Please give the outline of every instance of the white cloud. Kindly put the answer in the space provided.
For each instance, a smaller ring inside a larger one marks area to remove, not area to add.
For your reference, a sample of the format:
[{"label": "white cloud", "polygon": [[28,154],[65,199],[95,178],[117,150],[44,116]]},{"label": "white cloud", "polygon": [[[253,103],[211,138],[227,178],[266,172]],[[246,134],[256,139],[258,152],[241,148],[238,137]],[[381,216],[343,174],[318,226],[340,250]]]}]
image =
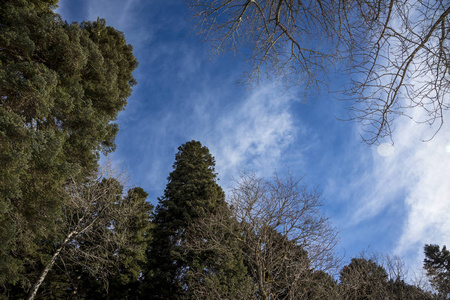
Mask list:
[{"label": "white cloud", "polygon": [[[411,253],[416,261],[422,260],[423,247],[425,243],[448,244],[450,239],[450,155],[445,149],[450,143],[450,137],[446,134],[450,128],[447,124],[441,130],[431,141],[424,143],[417,142],[418,138],[423,138],[425,129],[420,130],[415,123],[406,123],[398,127],[398,140],[403,149],[401,154],[405,156],[401,163],[394,167],[402,170],[405,177],[409,182],[404,187],[407,192],[407,196],[405,200],[405,207],[407,215],[402,234],[396,246],[396,252],[403,254]],[[446,118],[450,118],[450,114],[447,114]]]},{"label": "white cloud", "polygon": [[[430,137],[433,129],[405,118],[396,121],[396,130],[393,138],[395,142],[394,149],[389,149],[389,156],[381,155],[376,148],[372,149],[373,168],[366,170],[364,174],[354,175],[354,182],[351,188],[353,192],[352,196],[358,209],[353,213],[350,219],[351,227],[355,228],[363,222],[384,222],[386,218],[383,214],[385,210],[395,206],[401,206],[403,210],[400,220],[388,220],[392,223],[397,224],[400,235],[391,246],[392,252],[401,256],[414,270],[421,269],[423,258],[423,246],[428,243],[444,245],[450,242],[450,154],[446,151],[450,143],[450,138],[446,133],[450,131],[450,126],[446,123],[439,133],[431,140],[427,142],[420,141]],[[381,241],[372,241],[375,245]],[[450,113],[445,116],[450,119]]]},{"label": "white cloud", "polygon": [[[395,242],[390,242],[392,251],[405,259],[409,265],[415,268],[421,267],[423,259],[423,247],[425,243],[449,244],[450,238],[450,165],[450,138],[448,134],[450,126],[447,122],[434,137],[439,121],[429,127],[426,123],[432,115],[435,102],[426,101],[414,108],[403,110],[404,115],[408,115],[412,118],[400,117],[394,122],[395,130],[393,135],[394,147],[384,144],[377,148],[373,148],[370,156],[362,155],[365,160],[371,160],[373,166],[364,171],[352,175],[354,182],[352,186],[354,205],[360,208],[350,215],[353,228],[364,222],[385,222],[383,213],[393,207],[401,207],[403,211],[394,215],[402,217],[397,220],[388,220],[399,228],[392,228],[400,233]],[[425,86],[434,75],[431,68],[427,73],[419,60],[421,55],[416,55],[416,61],[412,63],[408,75],[413,77],[406,80],[404,85],[416,91],[423,91]],[[396,74],[387,69],[383,84],[388,84],[393,78],[390,74]],[[407,108],[415,104],[403,98],[403,103],[399,103],[400,107]],[[444,99],[440,99],[445,105],[450,102],[448,93]],[[420,102],[422,96],[419,92],[413,100]],[[395,41],[391,41],[389,49],[396,49]],[[393,27],[400,26],[398,20],[393,19]],[[450,118],[450,114],[447,110],[444,117],[446,121]],[[432,99],[433,91],[428,91],[426,95]],[[414,20],[415,16],[411,14],[411,19],[417,22],[422,20]],[[412,6],[411,13],[415,12]],[[415,50],[411,48],[406,52]],[[432,112],[427,114],[427,109]]]},{"label": "white cloud", "polygon": [[238,101],[230,108],[218,116],[214,123],[214,129],[206,135],[206,143],[214,154],[217,162],[217,170],[222,178],[229,180],[240,170],[251,170],[257,172],[272,172],[278,168],[282,159],[283,153],[294,141],[300,129],[294,123],[290,108],[291,96],[282,92],[279,87],[271,83],[255,90],[243,101]]}]

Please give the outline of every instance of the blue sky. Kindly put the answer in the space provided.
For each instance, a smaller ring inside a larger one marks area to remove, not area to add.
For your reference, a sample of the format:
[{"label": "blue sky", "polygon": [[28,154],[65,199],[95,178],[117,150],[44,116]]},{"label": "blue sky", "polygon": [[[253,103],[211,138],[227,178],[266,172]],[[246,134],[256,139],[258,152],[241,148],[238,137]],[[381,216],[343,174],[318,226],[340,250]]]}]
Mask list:
[{"label": "blue sky", "polygon": [[240,170],[253,171],[263,176],[270,176],[275,170],[282,173],[288,170],[298,177],[304,176],[305,182],[313,188],[318,187],[323,192],[325,212],[340,231],[339,253],[345,254],[347,260],[365,250],[382,252],[399,255],[414,269],[421,266],[423,258],[422,250],[425,243],[450,244],[450,148],[449,125],[445,123],[438,135],[428,143],[420,141],[431,136],[434,129],[419,125],[406,118],[400,119],[395,123],[394,146],[387,144],[369,147],[361,142],[358,123],[338,121],[346,113],[344,104],[325,92],[315,95],[310,99],[302,98],[301,88],[286,90],[279,86],[275,79],[269,79],[261,85],[252,89],[236,83],[247,66],[239,54],[225,53],[217,57],[211,55],[207,44],[203,44],[195,34],[188,10],[181,1],[155,0],[61,0],[57,12],[68,21],[96,20],[98,16],[107,20],[107,24],[125,33],[128,43],[132,44],[140,65],[134,74],[138,82],[125,110],[118,116],[120,131],[116,140],[117,150],[110,157],[114,164],[123,165],[132,175],[132,184],[143,187],[150,195],[148,200],[156,204],[157,198],[162,195],[178,146],[192,139],[202,141],[216,158],[216,167],[222,187],[227,190]]}]

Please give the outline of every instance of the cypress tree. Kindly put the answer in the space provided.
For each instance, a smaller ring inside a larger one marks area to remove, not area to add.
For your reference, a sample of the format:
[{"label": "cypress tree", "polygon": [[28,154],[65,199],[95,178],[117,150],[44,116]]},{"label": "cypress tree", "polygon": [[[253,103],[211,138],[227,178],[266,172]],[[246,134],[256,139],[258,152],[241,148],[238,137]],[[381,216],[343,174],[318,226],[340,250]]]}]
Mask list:
[{"label": "cypress tree", "polygon": [[189,226],[198,220],[226,207],[224,192],[216,182],[215,163],[214,158],[206,147],[202,146],[199,141],[190,141],[178,148],[173,169],[168,178],[168,182],[163,197],[159,198],[159,203],[156,208],[153,219],[154,224],[153,241],[150,246],[149,257],[149,268],[146,280],[146,296],[158,299],[171,299],[183,297],[189,288],[186,283],[186,273],[194,268],[202,268],[202,261],[206,260],[186,247],[192,237],[189,233]]}]

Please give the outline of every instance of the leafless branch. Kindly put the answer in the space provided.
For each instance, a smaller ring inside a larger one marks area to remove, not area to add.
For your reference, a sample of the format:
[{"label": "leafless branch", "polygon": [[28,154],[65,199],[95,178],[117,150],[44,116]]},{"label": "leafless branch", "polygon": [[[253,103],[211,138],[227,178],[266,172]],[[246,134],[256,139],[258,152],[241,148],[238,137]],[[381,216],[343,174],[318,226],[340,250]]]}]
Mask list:
[{"label": "leafless branch", "polygon": [[[198,238],[189,246],[197,251],[218,250],[229,254],[237,252],[244,257],[248,271],[252,279],[251,290],[258,294],[260,299],[309,299],[304,289],[313,281],[311,274],[316,270],[326,271],[337,267],[339,263],[333,253],[334,248],[337,242],[337,234],[320,211],[320,195],[315,191],[310,191],[299,181],[290,176],[283,178],[276,176],[271,180],[265,180],[252,174],[244,174],[237,182],[236,186],[232,191],[229,201],[232,208],[232,215],[226,214],[218,214],[204,219],[195,224],[193,231]],[[237,242],[238,246],[230,247],[228,242],[231,234],[231,240]]]},{"label": "leafless branch", "polygon": [[251,65],[243,81],[258,83],[262,75],[278,77],[288,87],[294,85],[301,86],[305,91],[314,90],[327,82],[328,74],[333,66],[339,69],[345,64],[344,74],[351,82],[339,91],[342,99],[351,101],[349,119],[361,122],[364,140],[370,144],[376,143],[382,138],[391,136],[394,129],[394,121],[397,116],[405,116],[430,126],[437,122],[437,131],[443,123],[443,112],[449,108],[450,44],[450,7],[448,1],[438,0],[399,1],[395,0],[312,0],[303,1],[282,0],[188,0],[198,23],[198,33],[211,43],[216,52],[242,49]]},{"label": "leafless branch", "polygon": [[[29,292],[28,299],[34,299],[40,286],[53,265],[59,262],[63,263],[65,268],[68,265],[81,267],[85,272],[104,282],[106,290],[109,276],[117,270],[121,262],[122,249],[132,250],[140,246],[135,244],[130,239],[132,233],[129,229],[133,218],[144,210],[143,203],[138,201],[130,201],[126,196],[122,195],[124,185],[115,178],[105,178],[102,173],[98,178],[80,183],[73,180],[66,188],[67,200],[64,204],[61,217],[58,221],[59,235],[53,242],[54,250],[50,261],[46,264]],[[112,175],[109,168],[105,168],[105,174]]]}]

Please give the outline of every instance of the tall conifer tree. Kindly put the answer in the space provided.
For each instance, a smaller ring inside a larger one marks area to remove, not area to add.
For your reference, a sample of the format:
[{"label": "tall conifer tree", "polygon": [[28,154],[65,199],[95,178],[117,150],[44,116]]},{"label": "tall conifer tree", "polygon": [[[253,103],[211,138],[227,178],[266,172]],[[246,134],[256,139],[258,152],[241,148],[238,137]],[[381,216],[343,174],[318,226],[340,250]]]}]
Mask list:
[{"label": "tall conifer tree", "polygon": [[197,220],[226,207],[224,192],[216,182],[215,163],[214,158],[209,152],[208,148],[203,146],[197,141],[190,141],[178,148],[173,169],[168,178],[168,182],[163,197],[159,199],[159,203],[154,214],[154,223],[153,242],[150,247],[149,256],[149,272],[147,276],[147,295],[158,299],[181,298],[189,288],[186,284],[186,273],[194,268],[201,267],[203,258],[188,250],[185,245],[189,243],[188,239],[193,237],[188,232],[191,224]]}]

